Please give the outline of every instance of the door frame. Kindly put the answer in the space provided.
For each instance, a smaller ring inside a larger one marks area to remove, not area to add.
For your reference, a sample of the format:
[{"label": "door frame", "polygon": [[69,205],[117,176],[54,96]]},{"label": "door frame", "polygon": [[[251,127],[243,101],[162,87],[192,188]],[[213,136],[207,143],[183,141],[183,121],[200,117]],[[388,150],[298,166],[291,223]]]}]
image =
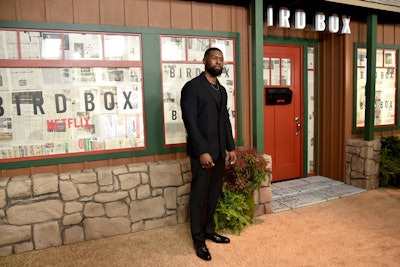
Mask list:
[{"label": "door frame", "polygon": [[[318,122],[319,118],[319,104],[318,102],[319,84],[318,52],[318,40],[299,38],[291,38],[276,36],[268,36],[264,35],[263,42],[263,47],[266,45],[294,45],[303,47],[303,98],[301,103],[303,112],[302,116],[304,119],[302,131],[303,136],[302,145],[303,154],[302,156],[303,164],[302,168],[303,172],[303,177],[306,177],[314,175],[318,175],[319,171],[318,146],[319,126]],[[308,164],[309,162],[308,149],[309,145],[308,136],[308,120],[306,119],[309,111],[308,106],[308,102],[309,96],[307,88],[308,88],[308,61],[307,48],[310,47],[315,47],[315,57],[314,94],[314,144],[313,148],[314,156],[314,172],[309,172]],[[262,106],[262,109],[258,110],[264,121],[264,110]]]}]

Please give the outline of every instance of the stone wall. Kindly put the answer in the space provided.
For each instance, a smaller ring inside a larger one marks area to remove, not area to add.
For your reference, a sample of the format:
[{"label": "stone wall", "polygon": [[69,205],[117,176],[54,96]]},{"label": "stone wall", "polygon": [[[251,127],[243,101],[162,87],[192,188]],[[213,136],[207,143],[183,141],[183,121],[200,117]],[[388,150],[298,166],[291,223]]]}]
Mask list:
[{"label": "stone wall", "polygon": [[360,139],[348,139],[346,146],[346,183],[355,186],[368,190],[372,190],[379,187],[379,159],[381,148],[381,144],[380,139],[376,139],[371,141],[367,141]]},{"label": "stone wall", "polygon": [[[188,207],[191,176],[189,158],[177,160],[132,164],[124,166],[99,168],[94,170],[79,171],[57,175],[53,174],[39,174],[31,176],[21,176],[9,178],[0,178],[0,256],[6,256],[11,254],[97,239],[117,235],[124,234],[188,222]],[[270,185],[272,179],[268,176],[262,188],[254,194],[255,204],[255,216],[271,212],[272,191]]]}]

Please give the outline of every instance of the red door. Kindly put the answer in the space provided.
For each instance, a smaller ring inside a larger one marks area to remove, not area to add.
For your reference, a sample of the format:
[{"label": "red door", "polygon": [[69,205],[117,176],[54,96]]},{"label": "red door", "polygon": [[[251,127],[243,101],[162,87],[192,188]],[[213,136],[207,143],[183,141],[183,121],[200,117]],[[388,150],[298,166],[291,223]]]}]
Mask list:
[{"label": "red door", "polygon": [[[272,170],[273,182],[302,177],[303,171],[303,150],[302,146],[303,134],[303,111],[302,102],[303,91],[302,68],[303,64],[302,57],[302,46],[264,45],[264,74],[263,72],[264,81],[264,152],[272,156]],[[289,104],[288,95],[292,94],[291,102]]]}]

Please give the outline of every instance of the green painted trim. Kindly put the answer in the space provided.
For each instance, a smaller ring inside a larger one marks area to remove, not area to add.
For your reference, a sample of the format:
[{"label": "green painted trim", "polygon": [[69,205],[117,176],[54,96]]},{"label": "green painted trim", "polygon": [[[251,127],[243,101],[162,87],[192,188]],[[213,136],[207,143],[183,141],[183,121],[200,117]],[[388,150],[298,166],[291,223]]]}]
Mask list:
[{"label": "green painted trim", "polygon": [[376,52],[377,44],[376,46],[377,32],[377,15],[369,15],[367,18],[367,59],[368,57],[367,66],[367,74],[366,93],[365,91],[366,99],[365,121],[364,134],[364,140],[369,141],[374,139],[374,114],[375,110],[374,106],[375,100],[375,84],[376,62]]},{"label": "green painted trim", "polygon": [[303,134],[303,177],[307,177],[308,175],[307,168],[308,170],[308,115],[308,55],[307,46],[304,46],[303,49],[303,103],[303,130],[302,128]]},{"label": "green painted trim", "polygon": [[212,31],[167,29],[159,28],[144,28],[120,26],[110,26],[78,24],[50,23],[18,21],[8,21],[0,20],[0,28],[13,28],[47,30],[78,31],[137,33],[142,34],[143,77],[145,111],[144,109],[145,120],[146,148],[142,150],[136,150],[121,152],[109,152],[105,151],[101,154],[79,155],[80,156],[73,155],[65,157],[58,157],[42,159],[28,160],[14,162],[0,163],[0,169],[26,168],[36,166],[43,166],[60,164],[123,158],[180,152],[186,151],[186,145],[165,147],[164,143],[162,109],[162,99],[160,55],[160,35],[181,35],[232,38],[236,38],[236,77],[237,85],[236,89],[237,113],[237,140],[236,145],[240,146],[244,144],[242,133],[242,103],[241,99],[242,93],[242,79],[240,61],[240,34],[236,32],[218,32]]},{"label": "green painted trim", "polygon": [[263,63],[263,0],[251,0],[251,11],[252,37],[252,83],[253,117],[253,147],[258,150],[259,154],[264,152],[264,116],[263,111],[264,105],[263,77],[262,69]]},{"label": "green painted trim", "polygon": [[[318,175],[318,147],[316,146],[318,143],[318,133],[319,135],[318,126],[318,120],[319,116],[318,109],[318,74],[318,40],[313,39],[299,38],[292,38],[277,36],[264,36],[264,43],[277,44],[285,44],[303,46],[303,86],[304,90],[303,101],[303,115],[308,115],[308,89],[307,91],[308,83],[308,61],[307,48],[310,46],[315,47],[315,70],[316,70],[314,87],[315,93],[315,108],[314,112],[315,116],[314,120],[316,125],[314,130],[315,140],[314,161],[315,159],[315,169],[314,173]],[[308,121],[306,116],[302,116],[304,120],[303,125],[303,175],[305,178],[308,174],[307,170],[308,168],[307,164],[308,162],[308,138],[307,140],[308,132]]]},{"label": "green painted trim", "polygon": [[318,73],[319,67],[318,61],[319,62],[318,42],[317,41],[315,47],[316,51],[315,64],[316,68],[315,83],[315,95],[314,99],[315,103],[315,112],[314,110],[315,119],[314,117],[315,123],[315,130],[314,151],[314,156],[315,164],[314,162],[315,170],[315,175],[319,174],[319,151],[318,147],[319,141],[319,93],[319,77]]},{"label": "green painted trim", "polygon": [[[242,123],[243,118],[242,109],[243,111],[242,104],[242,89],[242,77],[241,64],[237,64],[241,61],[241,57],[240,53],[235,53],[237,54],[236,63],[237,61],[235,74],[236,76],[236,101],[237,129],[237,140],[235,144],[237,146],[242,146],[244,145]],[[240,36],[237,36],[236,41],[237,39],[236,46],[236,51],[241,51],[240,48]]]}]

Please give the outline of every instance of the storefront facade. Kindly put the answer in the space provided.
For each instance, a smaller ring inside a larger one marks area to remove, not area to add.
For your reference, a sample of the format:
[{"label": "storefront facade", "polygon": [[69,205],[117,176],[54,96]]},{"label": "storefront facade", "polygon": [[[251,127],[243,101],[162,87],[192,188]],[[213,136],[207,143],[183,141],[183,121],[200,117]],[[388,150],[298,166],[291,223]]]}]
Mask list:
[{"label": "storefront facade", "polygon": [[[186,81],[202,70],[202,52],[206,46],[214,45],[224,49],[226,67],[220,79],[227,87],[230,99],[229,106],[237,147],[255,147],[258,151],[272,156],[274,181],[303,177],[317,174],[343,181],[346,175],[346,139],[364,138],[365,87],[367,68],[367,37],[370,27],[376,32],[375,55],[382,62],[376,64],[377,77],[374,136],[399,134],[398,97],[400,26],[395,15],[399,8],[382,5],[364,7],[344,5],[338,1],[321,1],[312,8],[303,1],[233,1],[124,0],[112,1],[30,1],[8,0],[0,3],[0,28],[3,54],[0,59],[1,77],[1,118],[2,136],[1,177],[65,172],[136,163],[185,158],[185,135],[180,117],[179,102],[180,89]],[[378,18],[376,25],[367,21],[370,16]]]}]

